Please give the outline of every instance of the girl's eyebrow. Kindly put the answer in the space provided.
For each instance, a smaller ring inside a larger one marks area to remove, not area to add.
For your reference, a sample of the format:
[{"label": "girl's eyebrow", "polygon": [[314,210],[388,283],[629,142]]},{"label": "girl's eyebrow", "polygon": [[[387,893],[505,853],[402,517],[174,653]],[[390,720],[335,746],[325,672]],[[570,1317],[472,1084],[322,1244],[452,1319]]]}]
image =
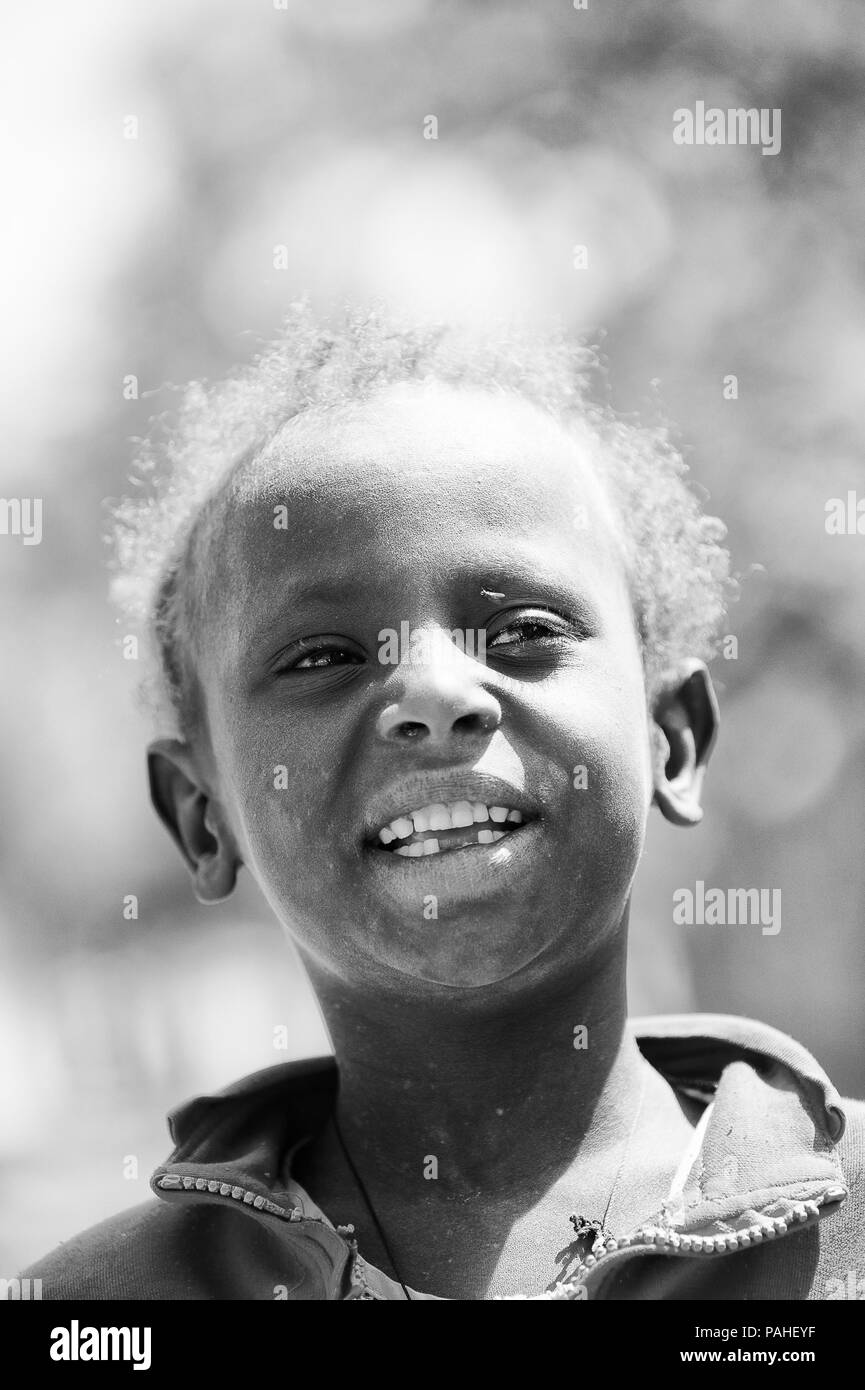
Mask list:
[{"label": "girl's eyebrow", "polygon": [[346,602],[350,596],[355,602],[368,591],[369,585],[357,577],[336,581],[321,581],[299,587],[289,584],[276,595],[276,586],[270,595],[274,600],[274,611],[259,623],[250,625],[248,629],[248,643],[254,644],[267,638],[269,634],[283,622],[287,608],[297,608],[303,605],[338,606]]},{"label": "girl's eyebrow", "polygon": [[[577,572],[568,573],[552,567],[543,569],[535,568],[516,561],[511,563],[507,568],[500,566],[486,566],[485,584],[478,589],[479,596],[492,602],[533,603],[550,599],[563,605],[577,605],[591,601]],[[478,579],[467,575],[465,579],[467,587]]]},{"label": "girl's eyebrow", "polygon": [[293,603],[298,604],[302,602],[319,603],[339,603],[351,592],[355,593],[362,590],[366,587],[362,580],[345,578],[345,580],[316,582],[302,587],[293,592],[289,590],[287,597]]}]

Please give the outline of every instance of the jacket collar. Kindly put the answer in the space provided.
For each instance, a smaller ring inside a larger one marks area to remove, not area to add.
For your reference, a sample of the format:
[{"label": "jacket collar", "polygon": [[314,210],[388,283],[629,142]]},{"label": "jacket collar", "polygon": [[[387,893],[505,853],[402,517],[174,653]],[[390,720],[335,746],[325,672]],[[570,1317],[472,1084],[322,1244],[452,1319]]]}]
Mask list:
[{"label": "jacket collar", "polygon": [[[673,1210],[663,1213],[664,1230],[674,1232],[675,1241],[719,1240],[718,1230],[731,1239],[774,1221],[773,1234],[784,1234],[790,1221],[817,1218],[821,1209],[846,1197],[843,1172],[833,1151],[844,1130],[845,1116],[840,1096],[811,1053],[781,1032],[752,1020],[720,1015],[675,1015],[633,1020],[630,1025],[645,1057],[674,1087],[712,1104],[699,1147],[683,1177]],[[274,1220],[302,1251],[312,1284],[304,1297],[400,1297],[398,1285],[362,1262],[350,1240],[351,1228],[336,1228],[291,1176],[291,1159],[295,1151],[324,1125],[335,1099],[339,1075],[332,1057],[269,1067],[212,1096],[200,1097],[177,1108],[168,1119],[175,1150],[150,1180],[156,1195],[171,1201],[233,1203],[272,1228]]]},{"label": "jacket collar", "polygon": [[806,1048],[775,1028],[744,1017],[713,1014],[683,1014],[631,1019],[630,1025],[645,1056],[671,1083],[697,1087],[702,1083],[711,1094],[717,1089],[724,1067],[733,1061],[745,1061],[771,1084],[779,1082],[785,1071],[801,1093],[801,1098],[817,1129],[834,1144],[843,1136],[846,1118],[840,1095],[822,1068]]},{"label": "jacket collar", "polygon": [[676,1205],[683,1231],[712,1227],[741,1228],[743,1219],[770,1208],[778,1220],[803,1201],[834,1202],[846,1197],[844,1175],[834,1149],[844,1132],[846,1117],[840,1095],[819,1064],[805,1048],[779,1031],[749,1019],[718,1015],[684,1015],[631,1021],[642,1052],[673,1086],[712,1104],[698,1150],[684,1175]]}]

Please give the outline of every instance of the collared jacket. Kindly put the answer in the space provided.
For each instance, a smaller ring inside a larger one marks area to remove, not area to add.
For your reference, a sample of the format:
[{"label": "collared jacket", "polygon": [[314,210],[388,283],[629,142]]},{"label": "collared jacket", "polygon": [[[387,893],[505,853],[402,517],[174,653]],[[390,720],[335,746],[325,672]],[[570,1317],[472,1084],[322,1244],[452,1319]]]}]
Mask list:
[{"label": "collared jacket", "polygon": [[[526,1290],[526,1298],[672,1300],[865,1298],[865,1104],[844,1101],[808,1050],[773,1028],[740,1017],[681,1015],[631,1021],[641,1052],[674,1088],[705,1106],[674,1198],[631,1233],[596,1245],[566,1282],[549,1291]],[[44,1299],[131,1300],[403,1300],[403,1288],[362,1258],[350,1227],[335,1227],[291,1176],[292,1156],[325,1122],[335,1100],[338,1073],[333,1059],[323,1058],[268,1068],[218,1093],[183,1104],[168,1119],[175,1150],[150,1180],[156,1197],[69,1240],[25,1271],[22,1277],[41,1278]],[[410,1289],[410,1296],[428,1300],[436,1295]]]}]

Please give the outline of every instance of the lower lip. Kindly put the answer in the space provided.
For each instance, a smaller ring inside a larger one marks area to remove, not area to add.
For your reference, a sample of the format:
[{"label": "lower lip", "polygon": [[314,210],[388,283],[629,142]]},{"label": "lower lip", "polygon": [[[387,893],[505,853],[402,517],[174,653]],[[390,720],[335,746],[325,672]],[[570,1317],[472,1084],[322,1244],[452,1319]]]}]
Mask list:
[{"label": "lower lip", "polygon": [[423,896],[431,894],[481,899],[505,894],[537,859],[542,831],[540,821],[536,819],[525,823],[508,832],[504,838],[491,844],[477,844],[423,856],[409,857],[370,845],[366,846],[370,871],[387,895],[398,900],[402,906],[418,913],[418,920],[422,921]]}]

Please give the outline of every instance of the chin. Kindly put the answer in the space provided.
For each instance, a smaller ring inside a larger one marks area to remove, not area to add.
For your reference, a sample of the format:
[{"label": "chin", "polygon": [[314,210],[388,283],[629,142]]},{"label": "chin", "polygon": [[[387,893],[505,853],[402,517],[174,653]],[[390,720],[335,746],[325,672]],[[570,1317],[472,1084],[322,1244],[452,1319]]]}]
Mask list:
[{"label": "chin", "polygon": [[[385,927],[375,945],[376,959],[398,978],[397,988],[404,991],[408,980],[415,981],[421,994],[426,986],[466,991],[488,989],[523,976],[553,942],[536,939],[526,926],[525,916],[518,922],[507,922],[500,913],[495,919],[474,920],[468,925],[457,916],[448,922],[440,916],[421,922],[426,940],[420,939],[419,927],[412,923],[410,928],[388,931],[385,945]],[[433,932],[441,933],[435,943],[429,939]]]}]

